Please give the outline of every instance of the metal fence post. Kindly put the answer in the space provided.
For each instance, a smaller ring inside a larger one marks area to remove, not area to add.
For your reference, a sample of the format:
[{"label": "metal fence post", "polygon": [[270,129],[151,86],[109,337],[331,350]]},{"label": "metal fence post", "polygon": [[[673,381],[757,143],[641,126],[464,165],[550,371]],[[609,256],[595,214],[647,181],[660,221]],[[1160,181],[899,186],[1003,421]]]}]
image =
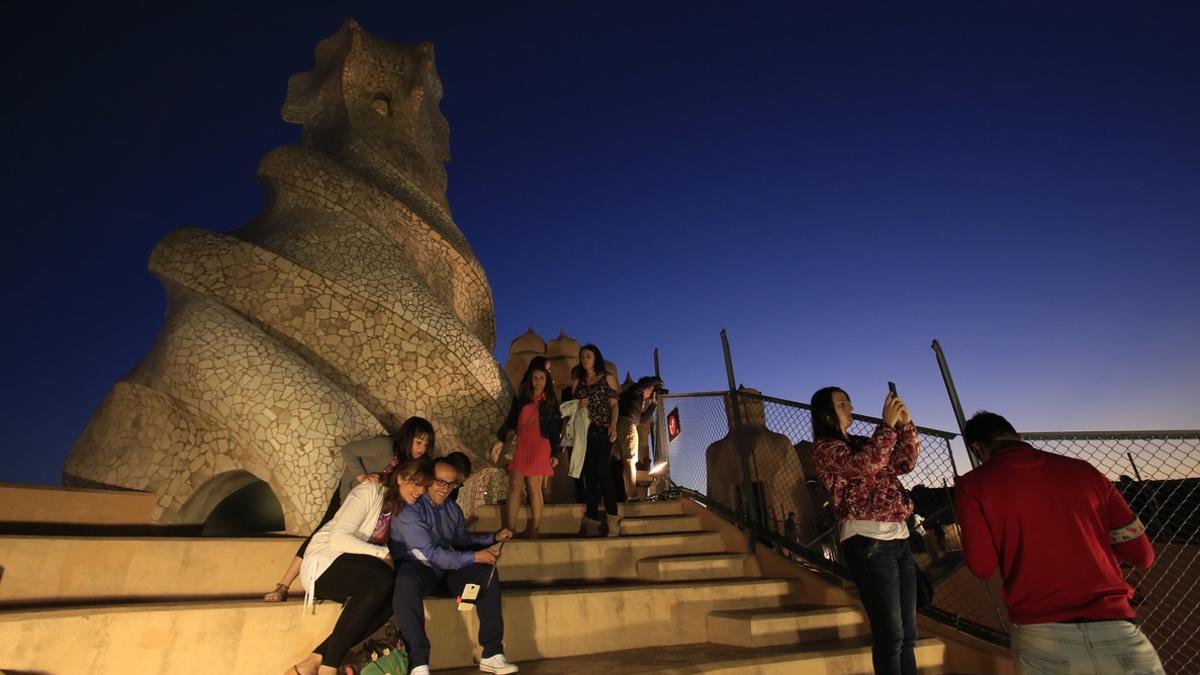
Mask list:
[{"label": "metal fence post", "polygon": [[[651,470],[656,462],[663,465],[662,475],[669,485],[670,477],[669,450],[669,439],[666,431],[667,427],[666,420],[666,400],[660,400],[656,408],[654,437],[655,441],[655,455],[654,460],[651,464]],[[654,375],[661,380],[661,373],[659,357],[659,350],[656,346],[653,352]]]},{"label": "metal fence post", "polygon": [[[935,353],[960,432],[965,444],[965,416],[942,349],[938,341],[934,338],[931,347]],[[979,465],[979,461],[975,454],[970,448],[966,446],[966,452],[973,469]],[[952,448],[949,455],[956,478],[958,474]]]},{"label": "metal fence post", "polygon": [[[742,502],[743,512],[751,527],[762,526],[762,521],[758,512],[758,504],[754,494],[754,479],[750,469],[750,449],[746,447],[741,416],[740,396],[738,391],[734,374],[731,354],[726,329],[720,331],[727,374],[733,426],[732,424],[731,431],[737,451],[740,457],[743,475],[742,488]],[[755,545],[755,536],[750,536],[750,547],[752,552]]]}]

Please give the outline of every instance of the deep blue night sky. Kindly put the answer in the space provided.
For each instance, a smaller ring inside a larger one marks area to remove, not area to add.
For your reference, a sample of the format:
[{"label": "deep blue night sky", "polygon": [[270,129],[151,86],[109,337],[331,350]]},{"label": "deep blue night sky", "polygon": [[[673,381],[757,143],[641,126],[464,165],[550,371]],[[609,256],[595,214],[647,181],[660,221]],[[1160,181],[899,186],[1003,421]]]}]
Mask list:
[{"label": "deep blue night sky", "polygon": [[827,383],[846,387],[860,412],[876,414],[888,379],[898,381],[919,424],[955,428],[929,342],[942,340],[967,409],[994,408],[1024,430],[1200,428],[1200,40],[1200,7],[1194,3],[984,7],[977,3],[778,3],[395,3],[207,7],[190,13],[158,3],[137,9],[6,8],[5,172],[3,273],[8,337],[0,481],[56,483],[67,451],[106,392],[147,350],[163,318],[164,294],[145,266],[150,250],[167,232],[187,225],[228,232],[252,218],[263,203],[254,175],[261,155],[300,136],[279,118],[288,75],[312,68],[314,45],[354,15],[370,32],[398,42],[433,41],[445,90],[442,107],[451,127],[450,204],[487,273],[495,295],[499,359],[529,324],[548,339],[560,330],[599,344],[623,371],[646,374],[655,345],[672,390],[709,390],[725,386],[718,330],[729,329],[739,382],[799,401]]}]

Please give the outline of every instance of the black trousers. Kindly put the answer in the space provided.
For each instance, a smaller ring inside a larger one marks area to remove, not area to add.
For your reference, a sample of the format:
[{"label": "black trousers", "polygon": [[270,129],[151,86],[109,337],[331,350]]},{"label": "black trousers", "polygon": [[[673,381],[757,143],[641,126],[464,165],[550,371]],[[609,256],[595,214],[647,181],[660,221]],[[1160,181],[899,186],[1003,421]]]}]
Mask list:
[{"label": "black trousers", "polygon": [[428,664],[430,656],[430,642],[425,629],[425,615],[423,601],[427,595],[438,594],[458,597],[467,583],[479,584],[481,591],[475,603],[479,621],[478,643],[482,646],[482,657],[486,658],[503,653],[503,622],[499,573],[491,577],[490,586],[488,580],[494,569],[491,565],[476,563],[457,570],[441,571],[414,561],[408,561],[401,564],[396,573],[393,608],[409,657],[409,669]]},{"label": "black trousers", "polygon": [[599,520],[598,506],[602,496],[607,516],[617,516],[618,510],[612,467],[612,446],[607,429],[601,429],[589,424],[587,440],[587,446],[582,475],[586,490],[586,517]]},{"label": "black trousers", "polygon": [[610,460],[613,477],[614,491],[618,502],[623,503],[627,502],[629,498],[625,485],[625,474],[627,467],[627,460],[622,460],[614,457]]},{"label": "black trousers", "polygon": [[343,602],[343,608],[331,633],[313,652],[322,656],[322,665],[338,668],[353,645],[369,637],[386,623],[391,615],[390,601],[392,594],[394,577],[392,568],[379,559],[368,555],[343,553],[323,572],[314,585],[314,598]]}]

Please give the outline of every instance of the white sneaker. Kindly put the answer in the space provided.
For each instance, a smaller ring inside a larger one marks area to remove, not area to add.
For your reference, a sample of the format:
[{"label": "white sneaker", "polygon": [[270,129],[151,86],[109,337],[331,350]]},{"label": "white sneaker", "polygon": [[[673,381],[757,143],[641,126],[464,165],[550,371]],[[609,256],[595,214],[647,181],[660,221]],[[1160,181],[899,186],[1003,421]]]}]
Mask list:
[{"label": "white sneaker", "polygon": [[[481,671],[502,675],[510,673],[514,673],[519,670],[518,666],[509,662],[503,653],[501,653],[481,660],[479,666]],[[417,675],[415,670],[409,675]]]},{"label": "white sneaker", "polygon": [[427,665],[424,665],[415,667],[409,671],[409,675],[430,675],[430,670]]}]

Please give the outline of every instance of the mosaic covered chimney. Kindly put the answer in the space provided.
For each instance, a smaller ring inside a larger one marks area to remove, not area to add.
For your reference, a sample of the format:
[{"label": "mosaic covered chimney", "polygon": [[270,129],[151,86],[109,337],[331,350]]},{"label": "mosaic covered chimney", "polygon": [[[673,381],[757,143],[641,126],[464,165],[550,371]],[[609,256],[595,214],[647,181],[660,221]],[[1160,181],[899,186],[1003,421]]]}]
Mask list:
[{"label": "mosaic covered chimney", "polygon": [[445,197],[448,126],[438,107],[442,92],[431,45],[402,46],[374,37],[350,19],[336,34],[317,45],[315,69],[290,78],[282,118],[303,127],[300,144],[270,151],[258,167],[267,203],[258,218],[229,235],[194,229],[173,231],[154,248],[148,267],[163,283],[168,297],[166,321],[146,358],[112,388],[71,450],[63,475],[68,485],[138,489],[158,493],[157,520],[167,522],[202,522],[214,505],[238,487],[264,480],[279,498],[288,531],[310,533],[323,512],[341,472],[340,447],[348,442],[394,431],[411,414],[430,418],[438,432],[438,454],[464,449],[474,460],[478,493],[497,470],[483,459],[512,395],[505,374],[493,357],[495,313],[486,274],[451,216]]}]

